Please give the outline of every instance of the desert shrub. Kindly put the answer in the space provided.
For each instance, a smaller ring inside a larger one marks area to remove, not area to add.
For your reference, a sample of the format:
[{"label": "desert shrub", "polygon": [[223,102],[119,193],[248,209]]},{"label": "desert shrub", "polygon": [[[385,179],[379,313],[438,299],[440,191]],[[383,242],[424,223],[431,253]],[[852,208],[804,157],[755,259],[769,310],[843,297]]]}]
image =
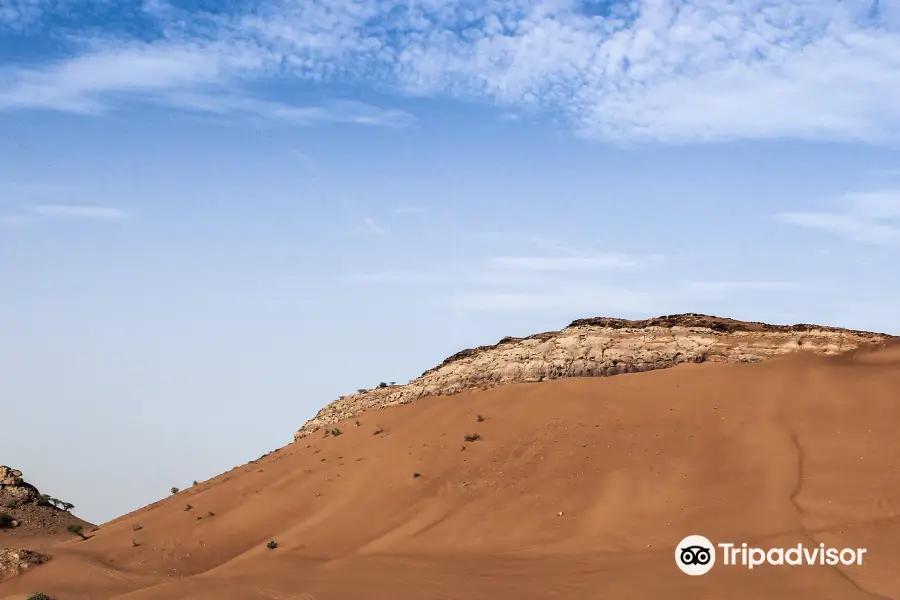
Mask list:
[{"label": "desert shrub", "polygon": [[[197,486],[198,485],[198,481],[196,480],[193,481],[193,486]],[[264,454],[263,456],[265,456]]]},{"label": "desert shrub", "polygon": [[215,513],[211,511],[208,511],[208,516],[212,517],[215,516]]},{"label": "desert shrub", "polygon": [[413,478],[417,478],[421,477],[421,474],[417,472],[414,472],[413,474]]},{"label": "desert shrub", "polygon": [[467,434],[464,438],[466,442],[473,442],[479,439],[480,439],[480,435],[476,433],[470,433],[472,434]]},{"label": "desert shrub", "polygon": [[273,541],[268,542],[267,547],[268,549],[273,550],[277,548],[279,546],[278,545],[276,541],[272,540]]},{"label": "desert shrub", "polygon": [[171,494],[176,494],[179,492],[179,488],[175,487],[172,487],[170,490]]},{"label": "desert shrub", "polygon": [[380,382],[377,387],[380,388],[384,388],[388,387],[388,384],[385,382]]},{"label": "desert shrub", "polygon": [[358,420],[354,420],[355,424],[357,427],[361,426],[361,422]]},{"label": "desert shrub", "polygon": [[478,416],[477,414],[477,421],[479,422],[483,422],[485,420],[483,416],[479,414]]},{"label": "desert shrub", "polygon": [[184,509],[186,512],[192,510],[193,508],[194,507],[190,504],[187,504]]},{"label": "desert shrub", "polygon": [[52,600],[52,598],[46,594],[42,592],[38,592],[34,594],[33,594],[26,599],[28,600]]},{"label": "desert shrub", "polygon": [[74,505],[68,502],[63,502],[61,503],[63,510],[68,511],[69,511],[74,508]]},{"label": "desert shrub", "polygon": [[360,394],[362,394],[367,392],[367,390],[363,388],[360,388],[356,391]]},{"label": "desert shrub", "polygon": [[83,539],[88,539],[83,532],[83,526],[75,524],[68,525],[67,531],[73,535],[77,535]]},{"label": "desert shrub", "polygon": [[382,433],[383,433],[384,430],[380,428],[377,428],[373,433],[373,435],[378,435]]},{"label": "desert shrub", "polygon": [[132,547],[138,547],[140,545],[137,541],[133,539],[132,542]]},{"label": "desert shrub", "polygon": [[342,434],[342,432],[339,428],[335,428],[331,430],[331,435],[335,437],[336,437]]},{"label": "desert shrub", "polygon": [[142,526],[139,524],[133,524],[132,526],[132,530],[136,532],[142,529]]}]

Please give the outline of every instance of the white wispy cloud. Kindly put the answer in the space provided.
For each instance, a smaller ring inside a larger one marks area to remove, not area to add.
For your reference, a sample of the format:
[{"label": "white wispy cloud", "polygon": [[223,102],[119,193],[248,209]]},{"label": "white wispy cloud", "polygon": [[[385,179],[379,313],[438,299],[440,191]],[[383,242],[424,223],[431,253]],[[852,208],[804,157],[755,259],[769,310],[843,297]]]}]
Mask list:
[{"label": "white wispy cloud", "polygon": [[222,43],[168,44],[120,44],[37,68],[6,68],[0,72],[0,110],[40,108],[87,114],[98,114],[109,110],[116,102],[126,98],[219,115],[249,116],[307,126],[320,121],[373,126],[402,127],[416,122],[412,114],[396,109],[385,109],[354,100],[334,100],[317,106],[301,106],[257,98],[235,89],[235,78],[256,76],[267,68],[269,57],[264,53],[233,48]]},{"label": "white wispy cloud", "polygon": [[338,278],[340,281],[356,283],[413,283],[440,282],[446,280],[446,274],[436,271],[378,271],[345,275]]},{"label": "white wispy cloud", "polygon": [[361,227],[359,227],[360,230],[367,233],[380,236],[386,235],[388,233],[386,229],[377,224],[374,219],[367,217],[363,219]]},{"label": "white wispy cloud", "polygon": [[785,223],[829,233],[855,242],[882,245],[892,245],[900,243],[900,190],[848,193],[841,197],[837,204],[837,210],[818,212],[786,212],[778,214],[776,218]]},{"label": "white wispy cloud", "polygon": [[52,218],[71,218],[93,220],[123,220],[127,219],[131,216],[126,210],[119,208],[103,206],[79,205],[47,204],[29,206],[30,212],[41,217]]},{"label": "white wispy cloud", "polygon": [[680,292],[690,295],[726,295],[736,293],[790,291],[800,289],[800,283],[791,281],[689,281],[680,286]]},{"label": "white wispy cloud", "polygon": [[14,29],[19,29],[39,19],[44,12],[45,4],[42,0],[4,0],[0,5],[0,29],[4,26]]},{"label": "white wispy cloud", "polygon": [[[685,142],[784,137],[894,142],[900,134],[900,46],[900,6],[896,2],[861,0],[637,0],[590,3],[568,0],[259,0],[229,13],[188,12],[156,0],[146,10],[164,33],[157,41],[138,43],[118,35],[91,45],[86,53],[44,68],[8,71],[0,77],[0,108],[32,106],[96,113],[116,95],[163,95],[229,90],[248,82],[287,77],[316,81],[354,81],[413,95],[446,95],[495,103],[511,113],[541,107],[566,115],[579,135],[607,140]],[[250,109],[273,113],[285,112],[277,106],[252,105]],[[380,119],[357,115],[355,123]]]},{"label": "white wispy cloud", "polygon": [[552,272],[588,271],[593,270],[620,269],[630,269],[640,266],[642,262],[634,258],[621,255],[610,254],[608,255],[582,256],[499,256],[490,258],[491,264],[507,268]]},{"label": "white wispy cloud", "polygon": [[400,206],[392,210],[392,214],[400,216],[409,216],[422,217],[427,216],[428,212],[425,207],[416,205],[403,205],[405,206]]},{"label": "white wispy cloud", "polygon": [[569,285],[539,289],[509,291],[495,290],[477,290],[455,293],[448,300],[451,307],[456,310],[478,312],[538,312],[552,310],[590,314],[633,312],[653,312],[666,304],[668,294],[636,291],[610,285],[606,286],[586,283],[576,283]]}]

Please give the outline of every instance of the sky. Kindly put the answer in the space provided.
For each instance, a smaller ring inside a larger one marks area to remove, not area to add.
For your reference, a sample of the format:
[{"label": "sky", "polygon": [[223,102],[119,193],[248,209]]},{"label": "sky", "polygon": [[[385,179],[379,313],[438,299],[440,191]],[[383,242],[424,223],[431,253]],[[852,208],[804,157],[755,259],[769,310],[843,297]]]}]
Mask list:
[{"label": "sky", "polygon": [[0,461],[21,470],[41,491],[75,504],[75,513],[98,524],[281,447],[327,401],[383,381],[407,382],[460,349],[563,327],[576,318],[603,316],[638,318],[689,311],[777,323],[816,323],[898,334],[900,285],[900,0],[579,0],[144,0],[0,0],[0,399],[3,415]]}]

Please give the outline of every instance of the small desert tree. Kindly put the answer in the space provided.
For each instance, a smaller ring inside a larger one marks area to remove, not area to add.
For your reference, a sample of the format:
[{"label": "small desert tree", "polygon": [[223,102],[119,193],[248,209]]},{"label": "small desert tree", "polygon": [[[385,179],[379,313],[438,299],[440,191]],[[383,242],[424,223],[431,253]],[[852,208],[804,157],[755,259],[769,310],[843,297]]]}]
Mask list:
[{"label": "small desert tree", "polygon": [[68,511],[72,511],[70,510],[74,508],[74,505],[68,502],[61,502],[63,510]]},{"label": "small desert tree", "polygon": [[179,492],[179,488],[175,487],[172,487],[170,490],[171,494],[176,494]]},{"label": "small desert tree", "polygon": [[80,537],[84,540],[88,539],[83,532],[83,526],[76,524],[72,524],[67,527],[68,532],[74,535],[78,535]]}]

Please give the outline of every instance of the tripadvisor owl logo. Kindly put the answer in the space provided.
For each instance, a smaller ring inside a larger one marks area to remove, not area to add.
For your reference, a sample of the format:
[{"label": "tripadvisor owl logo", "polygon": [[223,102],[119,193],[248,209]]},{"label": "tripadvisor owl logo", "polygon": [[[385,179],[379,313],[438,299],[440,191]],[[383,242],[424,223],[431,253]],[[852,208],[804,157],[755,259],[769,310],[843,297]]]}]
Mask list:
[{"label": "tripadvisor owl logo", "polygon": [[695,535],[688,535],[678,544],[675,551],[675,558],[676,564],[685,574],[693,576],[705,575],[714,566],[716,558],[715,546],[705,536]]},{"label": "tripadvisor owl logo", "polygon": [[764,565],[811,566],[826,566],[833,567],[839,564],[846,566],[860,566],[867,551],[865,548],[841,548],[829,547],[822,543],[817,546],[806,547],[801,544],[790,547],[775,547],[766,549],[750,546],[746,543],[722,543],[714,544],[706,537],[699,535],[688,535],[675,548],[675,562],[680,570],[691,577],[707,574],[716,563],[718,547],[722,566],[741,566],[751,570]]}]

